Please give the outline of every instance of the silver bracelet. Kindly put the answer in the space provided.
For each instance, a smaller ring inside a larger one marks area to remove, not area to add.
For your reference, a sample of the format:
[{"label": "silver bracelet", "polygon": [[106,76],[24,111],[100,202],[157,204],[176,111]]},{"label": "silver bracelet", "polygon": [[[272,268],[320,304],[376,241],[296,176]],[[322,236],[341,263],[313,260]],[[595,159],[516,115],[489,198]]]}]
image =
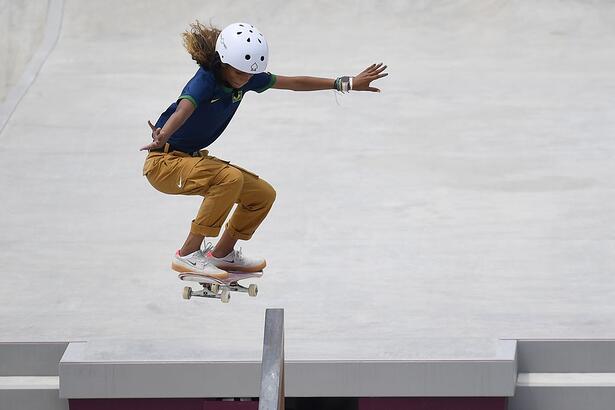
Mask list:
[{"label": "silver bracelet", "polygon": [[346,93],[353,89],[353,77],[345,76],[341,76],[343,77],[338,77],[335,81],[334,85],[336,90],[343,93]]},{"label": "silver bracelet", "polygon": [[342,76],[344,77],[341,77],[341,89],[340,91],[344,93],[349,91],[350,87],[350,77],[346,76]]}]

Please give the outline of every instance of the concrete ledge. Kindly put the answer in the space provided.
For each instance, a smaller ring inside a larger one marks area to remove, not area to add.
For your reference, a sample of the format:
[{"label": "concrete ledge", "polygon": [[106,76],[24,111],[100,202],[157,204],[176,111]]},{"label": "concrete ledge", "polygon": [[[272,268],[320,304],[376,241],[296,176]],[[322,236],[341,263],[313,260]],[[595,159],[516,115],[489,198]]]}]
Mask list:
[{"label": "concrete ledge", "polygon": [[0,391],[11,390],[30,390],[34,389],[39,390],[59,390],[59,377],[55,376],[45,376],[41,377],[33,376],[20,376],[18,377],[0,377]]},{"label": "concrete ledge", "polygon": [[64,352],[69,342],[38,343],[16,343],[0,343],[0,376],[58,376],[58,368],[59,362]]},{"label": "concrete ledge", "polygon": [[[64,398],[126,398],[257,397],[259,393],[261,347],[257,345],[254,351],[230,351],[227,346],[207,346],[204,340],[176,340],[172,341],[99,341],[70,344],[60,363],[60,396]],[[365,360],[375,355],[362,349],[357,354],[345,353],[343,359],[317,360],[286,360],[286,396],[291,397],[386,397],[401,396],[434,397],[445,396],[468,397],[504,397],[513,395],[516,381],[516,343],[512,341],[483,341],[484,349],[478,349],[476,339],[450,339],[449,342],[417,339],[411,345],[416,354],[407,353],[398,359],[382,360]]]},{"label": "concrete ledge", "polygon": [[615,387],[615,373],[522,373],[518,375],[517,383],[517,387]]},{"label": "concrete ledge", "polygon": [[462,361],[434,362],[391,361],[381,362],[357,362],[287,363],[286,370],[287,383],[286,394],[291,397],[498,397],[513,396],[515,384],[510,382],[515,376],[515,362]]},{"label": "concrete ledge", "polygon": [[260,369],[260,346],[255,346],[254,351],[235,351],[213,341],[207,346],[207,341],[190,339],[191,340],[161,340],[157,341],[143,340],[103,340],[70,344],[60,362],[60,397],[65,398],[179,398],[204,397],[257,397],[259,393]]},{"label": "concrete ledge", "polygon": [[0,377],[0,409],[5,410],[21,410],[26,409],[49,410],[69,410],[68,400],[60,399],[58,387],[60,378],[56,377]]},{"label": "concrete ledge", "polygon": [[603,340],[518,340],[519,372],[528,373],[602,373],[615,371],[615,340],[607,339]]},{"label": "concrete ledge", "polygon": [[533,387],[518,387],[514,398],[509,400],[508,410],[613,410],[615,401],[615,387],[577,387],[565,385],[563,386]]}]

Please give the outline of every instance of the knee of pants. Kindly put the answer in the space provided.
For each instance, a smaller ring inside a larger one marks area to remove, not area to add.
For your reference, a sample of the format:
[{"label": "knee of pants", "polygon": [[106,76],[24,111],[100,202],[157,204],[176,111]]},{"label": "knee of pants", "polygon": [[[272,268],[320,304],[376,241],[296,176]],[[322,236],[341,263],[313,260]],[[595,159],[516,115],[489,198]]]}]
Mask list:
[{"label": "knee of pants", "polygon": [[263,180],[260,180],[260,186],[258,200],[258,204],[250,204],[256,208],[270,208],[273,204],[275,200],[276,196],[276,192],[274,188],[270,184]]},{"label": "knee of pants", "polygon": [[244,177],[241,171],[232,167],[228,167],[221,171],[217,179],[220,182],[216,185],[224,185],[228,187],[228,189],[235,189],[239,192],[244,183]]},{"label": "knee of pants", "polygon": [[271,206],[274,202],[277,194],[275,190],[270,184],[265,181],[262,182],[265,182],[266,186],[264,193],[264,197]]}]

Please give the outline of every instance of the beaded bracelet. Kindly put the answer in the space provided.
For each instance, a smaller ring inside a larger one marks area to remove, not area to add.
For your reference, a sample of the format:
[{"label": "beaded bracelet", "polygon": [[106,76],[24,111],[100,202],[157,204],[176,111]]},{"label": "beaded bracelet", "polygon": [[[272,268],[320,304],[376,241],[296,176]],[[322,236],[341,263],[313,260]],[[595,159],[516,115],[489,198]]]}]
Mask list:
[{"label": "beaded bracelet", "polygon": [[353,89],[353,77],[345,76],[341,77],[339,77],[335,80],[334,84],[334,88],[338,91],[344,93],[346,93]]}]

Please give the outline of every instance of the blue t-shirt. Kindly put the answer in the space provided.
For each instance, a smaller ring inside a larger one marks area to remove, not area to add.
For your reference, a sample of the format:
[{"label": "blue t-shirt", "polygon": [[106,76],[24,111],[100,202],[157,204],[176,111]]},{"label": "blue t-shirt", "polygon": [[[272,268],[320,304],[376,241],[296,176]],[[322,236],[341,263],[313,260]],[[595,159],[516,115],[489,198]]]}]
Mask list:
[{"label": "blue t-shirt", "polygon": [[239,89],[233,89],[217,83],[213,73],[200,67],[192,79],[187,83],[178,99],[161,115],[156,123],[156,127],[162,128],[169,118],[175,111],[180,100],[187,99],[195,106],[195,110],[182,126],[169,138],[168,142],[175,149],[190,153],[207,147],[219,137],[227,126],[238,108],[245,92],[250,91],[262,92],[274,85],[277,76],[266,72],[253,75],[247,83]]}]

